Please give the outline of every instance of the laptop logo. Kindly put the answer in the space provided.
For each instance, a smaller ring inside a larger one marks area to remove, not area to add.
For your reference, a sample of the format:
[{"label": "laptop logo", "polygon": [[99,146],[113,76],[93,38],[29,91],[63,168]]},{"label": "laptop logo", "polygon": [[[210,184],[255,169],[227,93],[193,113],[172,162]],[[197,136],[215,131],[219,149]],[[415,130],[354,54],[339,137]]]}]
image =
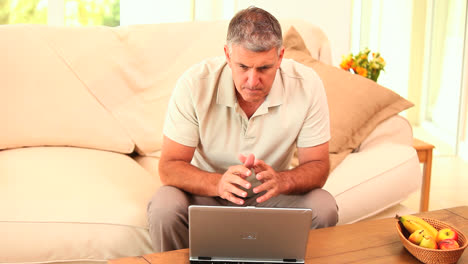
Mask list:
[{"label": "laptop logo", "polygon": [[243,232],[245,233],[241,233],[241,239],[246,240],[256,240],[257,238],[257,233],[255,232]]}]

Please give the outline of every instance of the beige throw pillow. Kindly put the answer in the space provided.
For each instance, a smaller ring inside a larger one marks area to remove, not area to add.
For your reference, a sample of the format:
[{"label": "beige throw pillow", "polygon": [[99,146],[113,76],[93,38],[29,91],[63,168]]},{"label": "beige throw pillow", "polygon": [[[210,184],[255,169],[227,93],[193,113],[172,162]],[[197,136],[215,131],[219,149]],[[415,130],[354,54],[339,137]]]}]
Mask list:
[{"label": "beige throw pillow", "polygon": [[389,89],[382,86],[371,80],[351,73],[336,67],[324,64],[312,58],[305,45],[304,41],[294,27],[291,27],[285,35],[284,40],[285,52],[284,57],[293,59],[314,69],[322,79],[326,91],[330,114],[331,137],[330,144],[331,164],[331,169],[333,169],[369,135],[379,123],[396,114],[414,105]]}]

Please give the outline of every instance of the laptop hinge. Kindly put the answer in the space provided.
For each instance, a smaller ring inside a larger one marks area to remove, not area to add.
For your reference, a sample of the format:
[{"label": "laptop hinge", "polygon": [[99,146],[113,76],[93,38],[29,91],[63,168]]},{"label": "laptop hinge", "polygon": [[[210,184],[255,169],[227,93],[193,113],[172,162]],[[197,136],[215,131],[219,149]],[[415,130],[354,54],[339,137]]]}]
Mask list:
[{"label": "laptop hinge", "polygon": [[297,260],[295,259],[283,259],[283,262],[297,262]]},{"label": "laptop hinge", "polygon": [[213,258],[210,257],[200,256],[199,255],[198,260],[210,260]]}]

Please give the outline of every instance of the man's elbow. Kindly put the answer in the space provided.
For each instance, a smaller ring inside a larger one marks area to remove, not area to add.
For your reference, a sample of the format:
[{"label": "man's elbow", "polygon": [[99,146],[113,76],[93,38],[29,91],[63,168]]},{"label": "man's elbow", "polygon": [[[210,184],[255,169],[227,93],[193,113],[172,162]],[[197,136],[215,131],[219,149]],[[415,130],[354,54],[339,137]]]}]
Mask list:
[{"label": "man's elbow", "polygon": [[170,185],[169,178],[170,178],[167,171],[167,167],[165,164],[166,162],[160,160],[159,164],[158,165],[158,170],[159,178],[162,184],[165,185]]},{"label": "man's elbow", "polygon": [[329,162],[324,162],[322,170],[322,177],[320,177],[318,184],[319,184],[319,188],[323,188],[326,183],[327,180],[330,172],[330,162],[328,161]]}]

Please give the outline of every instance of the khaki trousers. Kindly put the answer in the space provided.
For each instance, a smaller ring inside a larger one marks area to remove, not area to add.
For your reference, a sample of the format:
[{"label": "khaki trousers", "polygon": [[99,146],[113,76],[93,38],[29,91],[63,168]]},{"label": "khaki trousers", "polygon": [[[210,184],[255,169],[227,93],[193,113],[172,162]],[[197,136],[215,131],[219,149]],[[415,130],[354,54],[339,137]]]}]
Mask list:
[{"label": "khaki trousers", "polygon": [[[219,197],[210,197],[193,195],[171,186],[162,186],[158,190],[149,203],[147,208],[149,229],[149,233],[152,241],[152,245],[155,252],[161,252],[180,249],[189,247],[188,216],[188,206],[193,205],[226,206],[239,206]],[[333,226],[338,222],[338,209],[334,197],[329,193],[322,189],[315,189],[305,194],[299,195],[282,195],[274,197],[263,203],[259,204],[255,201],[259,194],[249,198],[246,198],[244,206],[271,207],[298,208],[309,208],[313,210],[313,215],[311,229]]]}]

